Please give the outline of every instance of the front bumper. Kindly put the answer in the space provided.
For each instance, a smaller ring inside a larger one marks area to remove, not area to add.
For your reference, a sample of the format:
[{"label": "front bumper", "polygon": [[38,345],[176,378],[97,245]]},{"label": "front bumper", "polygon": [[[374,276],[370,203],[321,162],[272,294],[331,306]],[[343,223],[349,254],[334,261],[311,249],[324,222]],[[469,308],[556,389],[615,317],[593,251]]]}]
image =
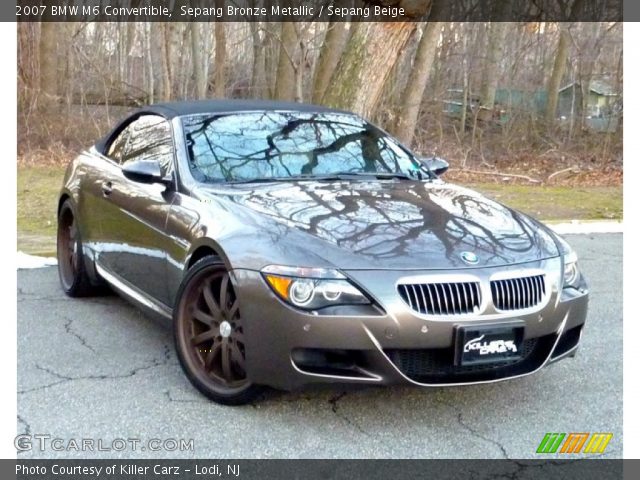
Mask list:
[{"label": "front bumper", "polygon": [[[237,269],[232,272],[236,290],[240,300],[245,336],[247,374],[254,383],[289,390],[320,383],[389,384],[411,384],[423,386],[443,386],[492,382],[531,374],[552,362],[574,354],[580,339],[587,312],[588,294],[586,282],[576,288],[558,289],[559,274],[550,283],[550,294],[544,305],[532,311],[499,313],[490,307],[474,317],[427,317],[413,312],[402,300],[396,290],[397,281],[408,276],[408,272],[390,271],[348,271],[347,275],[381,305],[386,312],[381,315],[327,316],[315,315],[292,308],[276,297],[257,271]],[[514,320],[524,322],[524,357],[516,363],[460,367],[453,364],[454,335],[456,326],[499,323]],[[533,267],[556,272],[554,261],[496,269],[469,269],[471,273],[484,282],[499,270],[501,274]],[[410,276],[432,276],[433,272],[410,272]]]}]

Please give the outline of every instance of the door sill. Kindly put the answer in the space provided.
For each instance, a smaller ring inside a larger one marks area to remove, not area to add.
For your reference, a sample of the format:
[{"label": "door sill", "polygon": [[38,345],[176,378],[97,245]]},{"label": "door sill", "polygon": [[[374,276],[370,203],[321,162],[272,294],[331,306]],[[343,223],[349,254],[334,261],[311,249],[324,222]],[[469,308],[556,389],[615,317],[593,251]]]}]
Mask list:
[{"label": "door sill", "polygon": [[97,273],[115,289],[120,293],[134,302],[139,304],[168,319],[172,319],[172,310],[163,304],[151,298],[132,285],[115,274],[109,271],[97,262],[96,261],[95,266]]}]

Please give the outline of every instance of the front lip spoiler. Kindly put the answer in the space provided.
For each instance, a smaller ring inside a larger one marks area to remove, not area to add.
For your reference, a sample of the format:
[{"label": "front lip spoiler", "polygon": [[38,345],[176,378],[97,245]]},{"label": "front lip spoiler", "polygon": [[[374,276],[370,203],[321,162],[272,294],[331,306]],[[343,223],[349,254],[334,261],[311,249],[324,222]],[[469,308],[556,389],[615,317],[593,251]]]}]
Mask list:
[{"label": "front lip spoiler", "polygon": [[569,314],[568,312],[564,318],[556,333],[556,338],[552,347],[547,357],[539,367],[529,372],[497,379],[454,383],[441,383],[435,384],[423,383],[413,380],[404,374],[391,360],[384,351],[377,339],[367,327],[363,325],[365,331],[378,351],[404,380],[414,385],[424,387],[448,387],[487,384],[520,378],[533,374],[539,371],[550,363],[559,360],[577,349],[578,345],[564,354],[552,360],[553,353],[563,333]]}]

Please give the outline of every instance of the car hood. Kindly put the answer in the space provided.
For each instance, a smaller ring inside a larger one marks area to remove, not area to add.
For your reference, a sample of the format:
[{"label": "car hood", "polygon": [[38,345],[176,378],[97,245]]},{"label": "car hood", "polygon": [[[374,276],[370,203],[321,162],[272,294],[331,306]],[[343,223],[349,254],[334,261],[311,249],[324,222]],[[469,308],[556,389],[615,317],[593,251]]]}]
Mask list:
[{"label": "car hood", "polygon": [[[320,257],[339,269],[441,269],[498,266],[534,261],[559,255],[553,235],[536,221],[468,189],[438,181],[429,182],[407,181],[375,181],[297,182],[254,184],[240,184],[225,188],[207,189],[231,208],[240,207],[254,222],[256,242],[261,242],[261,228],[273,232],[268,225],[279,224],[278,237],[269,241],[290,246],[290,252],[309,251],[311,257]],[[475,254],[478,263],[471,264],[462,259],[464,251]]]}]

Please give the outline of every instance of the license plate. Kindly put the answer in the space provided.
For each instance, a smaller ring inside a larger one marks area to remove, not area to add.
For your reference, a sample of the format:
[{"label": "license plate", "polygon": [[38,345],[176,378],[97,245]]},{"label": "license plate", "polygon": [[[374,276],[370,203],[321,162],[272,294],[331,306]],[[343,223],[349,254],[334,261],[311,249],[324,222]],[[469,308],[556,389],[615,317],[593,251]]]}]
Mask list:
[{"label": "license plate", "polygon": [[456,364],[464,366],[470,365],[507,362],[521,358],[524,333],[524,325],[520,322],[507,325],[459,326],[456,331]]}]

